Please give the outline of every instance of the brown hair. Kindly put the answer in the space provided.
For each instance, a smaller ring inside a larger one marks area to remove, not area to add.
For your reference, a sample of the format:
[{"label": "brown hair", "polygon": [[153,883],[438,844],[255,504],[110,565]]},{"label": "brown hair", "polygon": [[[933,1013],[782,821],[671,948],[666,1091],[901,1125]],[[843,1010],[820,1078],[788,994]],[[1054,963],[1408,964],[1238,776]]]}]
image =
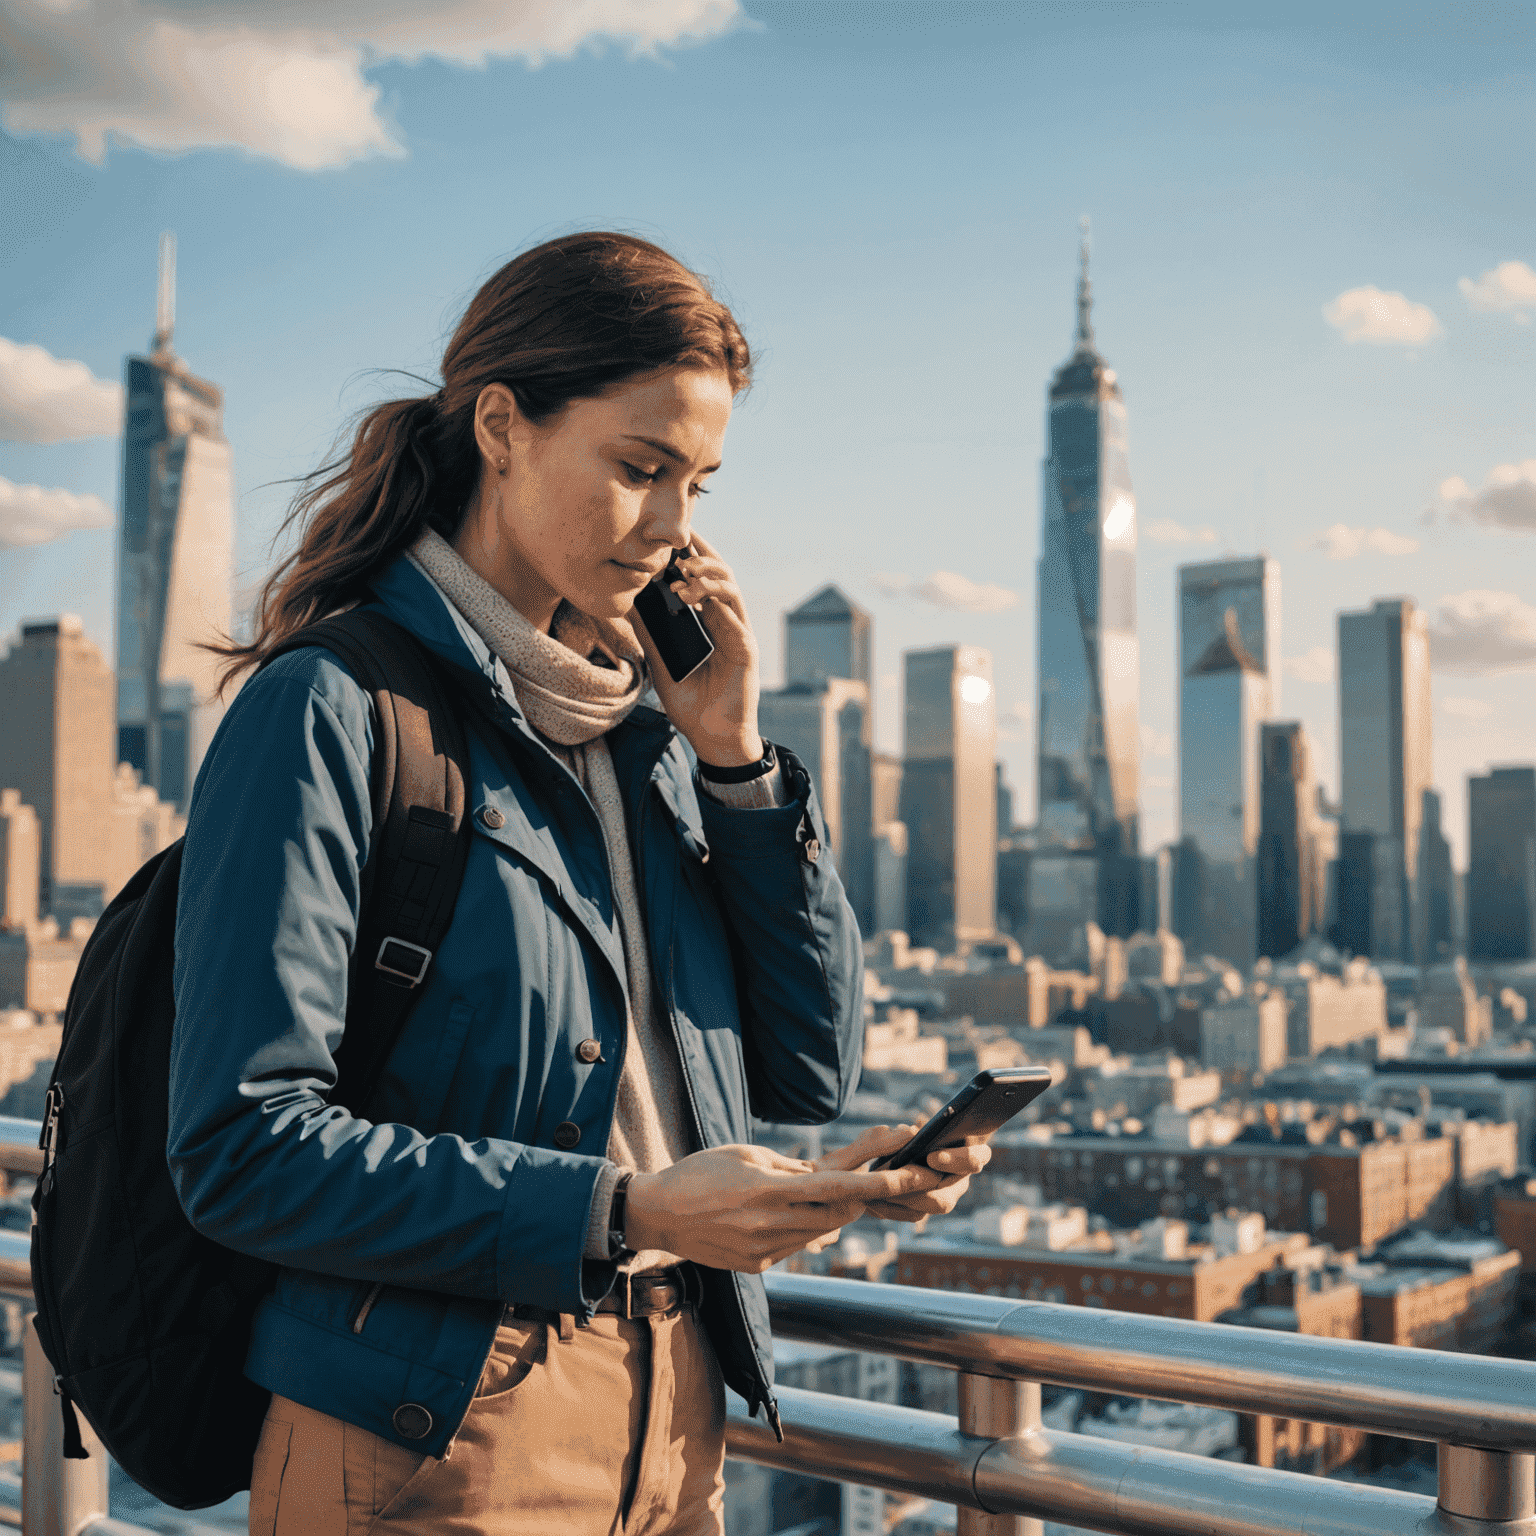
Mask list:
[{"label": "brown hair", "polygon": [[653,243],[620,233],[586,232],[553,239],[512,259],[479,288],[448,344],[441,367],[443,386],[435,395],[386,403],[363,416],[350,447],[308,476],[281,529],[303,528],[298,548],[277,566],[260,590],[251,642],[211,647],[229,660],[221,680],[225,685],[301,627],[364,597],[371,580],[429,526],[453,538],[481,473],[473,419],[482,389],[499,381],[511,390],[523,415],[537,423],[638,373],[680,365],[724,369],[735,393],[750,384],[751,352],[730,310],[714,297],[707,282]]}]

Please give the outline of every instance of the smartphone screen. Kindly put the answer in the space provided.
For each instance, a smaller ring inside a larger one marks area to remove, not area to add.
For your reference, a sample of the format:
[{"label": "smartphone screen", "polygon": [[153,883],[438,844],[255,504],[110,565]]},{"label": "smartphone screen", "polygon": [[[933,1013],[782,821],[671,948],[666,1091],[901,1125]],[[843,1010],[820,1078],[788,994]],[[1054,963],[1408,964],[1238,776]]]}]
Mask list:
[{"label": "smartphone screen", "polygon": [[1051,1074],[1047,1067],[1031,1067],[983,1070],[953,1096],[900,1150],[871,1164],[871,1171],[895,1169],[924,1162],[931,1152],[965,1144],[973,1138],[988,1140],[1008,1121],[1051,1086]]}]

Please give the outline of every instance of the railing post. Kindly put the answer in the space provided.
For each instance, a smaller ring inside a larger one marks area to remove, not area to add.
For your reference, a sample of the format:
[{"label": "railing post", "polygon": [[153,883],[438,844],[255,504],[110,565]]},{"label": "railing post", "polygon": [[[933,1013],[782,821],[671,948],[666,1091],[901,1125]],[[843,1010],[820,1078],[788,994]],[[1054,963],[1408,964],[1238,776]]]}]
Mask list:
[{"label": "railing post", "polygon": [[[1041,1389],[1039,1383],[960,1372],[958,1378],[959,1427],[962,1433],[990,1439],[1012,1438],[1041,1428]],[[1022,1516],[992,1515],[976,1509],[958,1508],[957,1536],[1044,1536],[1044,1521]]]},{"label": "railing post", "polygon": [[109,1464],[107,1453],[82,1416],[80,1423],[82,1438],[89,1453],[88,1460],[63,1459],[63,1424],[51,1368],[29,1319],[24,1331],[23,1389],[24,1405],[24,1431],[22,1517],[23,1536],[77,1536],[90,1523],[109,1515]]},{"label": "railing post", "polygon": [[1442,1443],[1438,1445],[1438,1505],[1441,1511],[1461,1522],[1479,1522],[1505,1529],[1509,1522],[1532,1521],[1536,1514],[1536,1454],[1505,1452]]}]

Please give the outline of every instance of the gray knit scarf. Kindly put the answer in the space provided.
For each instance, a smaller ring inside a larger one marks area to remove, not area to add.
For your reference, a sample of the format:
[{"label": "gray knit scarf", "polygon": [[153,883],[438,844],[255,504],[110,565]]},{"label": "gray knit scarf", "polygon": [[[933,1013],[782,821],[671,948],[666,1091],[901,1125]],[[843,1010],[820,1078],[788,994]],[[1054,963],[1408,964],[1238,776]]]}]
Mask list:
[{"label": "gray knit scarf", "polygon": [[601,736],[628,716],[645,687],[645,665],[632,631],[615,620],[595,620],[562,601],[549,634],[542,633],[434,531],[429,529],[413,546],[408,556],[430,577],[509,670],[519,704],[531,725],[548,740],[564,746],[578,746]]}]

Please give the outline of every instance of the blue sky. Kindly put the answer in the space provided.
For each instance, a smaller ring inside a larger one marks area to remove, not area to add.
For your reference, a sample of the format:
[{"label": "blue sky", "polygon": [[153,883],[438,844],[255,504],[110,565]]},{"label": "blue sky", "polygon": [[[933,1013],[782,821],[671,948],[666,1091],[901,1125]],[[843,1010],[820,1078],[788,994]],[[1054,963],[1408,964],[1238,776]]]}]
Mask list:
[{"label": "blue sky", "polygon": [[[1457,842],[1464,841],[1464,774],[1536,756],[1530,696],[1536,632],[1536,303],[1534,13],[1520,7],[1109,6],[753,0],[608,0],[593,9],[630,38],[571,37],[550,0],[461,0],[387,29],[350,0],[319,0],[298,15],[331,29],[314,111],[273,129],[259,96],[137,82],[44,0],[0,0],[0,25],[53,49],[78,83],[67,103],[18,65],[0,66],[0,335],[115,378],[152,331],[156,237],[173,228],[181,243],[177,350],[224,389],[239,492],[239,564],[261,571],[291,476],[312,468],[351,412],[412,384],[372,370],[432,372],[448,330],[477,283],[520,246],[574,226],[618,226],[651,235],[718,281],[760,354],[759,383],[734,421],[706,529],[742,575],[773,683],[781,673],[780,611],[832,579],[876,615],[877,736],[898,747],[900,651],[959,640],[993,649],[1012,781],[1032,806],[1033,628],[1044,386],[1070,349],[1078,216],[1093,216],[1096,335],[1125,389],[1141,530],[1145,834],[1150,845],[1174,835],[1174,573],[1179,562],[1265,547],[1283,567],[1286,714],[1306,720],[1335,783],[1334,614],[1401,593],[1428,607],[1450,669],[1436,671],[1436,768]],[[0,552],[0,634],[28,615],[77,610],[104,646],[110,640],[112,536],[105,528]],[[0,478],[117,501],[115,438],[0,443]],[[876,578],[944,571],[1017,596],[996,612],[939,608]],[[167,20],[191,46],[252,14],[235,0],[144,2],[123,27]],[[265,59],[301,46],[274,3]],[[477,9],[519,22],[516,37],[473,33]],[[98,164],[75,151],[101,127],[117,128]]]}]

